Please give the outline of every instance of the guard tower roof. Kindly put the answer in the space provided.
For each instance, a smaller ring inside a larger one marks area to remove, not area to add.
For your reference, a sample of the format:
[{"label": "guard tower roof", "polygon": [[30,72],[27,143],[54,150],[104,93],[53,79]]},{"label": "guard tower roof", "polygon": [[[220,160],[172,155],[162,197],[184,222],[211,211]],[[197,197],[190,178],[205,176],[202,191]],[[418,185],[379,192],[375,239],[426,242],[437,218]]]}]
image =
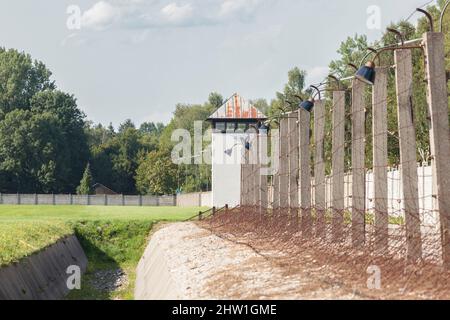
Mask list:
[{"label": "guard tower roof", "polygon": [[211,121],[226,120],[245,120],[254,121],[265,120],[268,118],[254,106],[240,96],[240,95],[236,93],[232,96],[207,119]]}]

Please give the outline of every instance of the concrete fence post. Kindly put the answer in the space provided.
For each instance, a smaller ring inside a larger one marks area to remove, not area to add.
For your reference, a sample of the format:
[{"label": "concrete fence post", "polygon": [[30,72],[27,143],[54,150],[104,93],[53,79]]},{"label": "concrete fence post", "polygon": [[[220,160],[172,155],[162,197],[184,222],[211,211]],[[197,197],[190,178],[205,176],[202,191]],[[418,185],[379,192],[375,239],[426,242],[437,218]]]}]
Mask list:
[{"label": "concrete fence post", "polygon": [[365,241],[365,224],[366,202],[366,181],[365,158],[365,114],[364,97],[365,85],[362,81],[355,79],[352,86],[352,171],[351,175],[352,179],[352,242],[354,247],[360,247],[364,245]]},{"label": "concrete fence post", "polygon": [[299,109],[298,114],[298,133],[299,159],[298,157],[299,165],[298,164],[299,169],[298,178],[300,193],[301,224],[304,237],[308,237],[311,235],[312,223],[311,200],[311,175],[310,162],[311,158],[309,144],[310,146],[310,113],[303,109]]},{"label": "concrete fence post", "polygon": [[70,205],[73,205],[73,195],[71,194],[69,194],[69,197]]},{"label": "concrete fence post", "polygon": [[387,112],[388,82],[388,68],[376,68],[376,77],[372,94],[372,111],[373,153],[373,174],[374,202],[375,224],[375,244],[376,248],[380,252],[385,252],[388,247],[388,182],[387,174],[388,166],[388,149],[387,145],[388,141]]},{"label": "concrete fence post", "polygon": [[261,203],[261,197],[260,199],[261,193],[260,194],[261,186],[261,178],[260,180],[261,172],[261,161],[259,149],[260,148],[259,141],[259,135],[260,134],[256,133],[254,139],[254,151],[253,149],[254,157],[254,166],[253,179],[254,183],[253,198],[254,204],[256,207],[260,207]]},{"label": "concrete fence post", "polygon": [[299,129],[300,125],[298,123],[300,115],[298,111],[289,114],[288,127],[288,133],[289,159],[289,185],[288,183],[289,191],[288,190],[289,198],[289,203],[290,213],[296,226],[298,225],[299,217],[299,151]]},{"label": "concrete fence post", "polygon": [[450,133],[448,115],[448,95],[447,78],[445,68],[445,57],[444,34],[428,32],[424,35],[424,39],[427,67],[429,112],[431,125],[430,132],[430,139],[432,159],[433,193],[435,195],[434,208],[439,214],[441,231],[442,251],[443,262],[446,267],[450,269]]},{"label": "concrete fence post", "polygon": [[17,194],[17,204],[20,205],[21,205],[21,196],[18,192]]},{"label": "concrete fence post", "polygon": [[0,204],[3,204],[3,195],[4,194],[0,193]]},{"label": "concrete fence post", "polygon": [[124,206],[125,206],[125,198],[123,194],[121,194],[121,205]]},{"label": "concrete fence post", "polygon": [[314,168],[314,207],[317,218],[316,229],[316,236],[323,238],[325,237],[326,227],[325,215],[326,209],[326,191],[325,170],[324,149],[325,127],[325,105],[323,101],[316,101],[314,109],[314,141],[315,145]]},{"label": "concrete fence post", "polygon": [[333,91],[333,112],[332,123],[333,127],[332,132],[333,137],[332,140],[332,200],[331,198],[333,216],[332,219],[332,231],[333,241],[338,242],[342,241],[344,216],[344,189],[345,185],[344,180],[344,173],[345,127],[345,91]]},{"label": "concrete fence post", "polygon": [[[260,193],[259,197],[260,201],[261,212],[266,212],[266,209],[268,209],[268,201],[269,203],[268,194],[268,184],[266,172],[263,172],[267,169],[266,167],[268,163],[268,153],[267,155],[268,138],[267,134],[263,134],[262,135],[260,131],[258,142],[259,147],[258,148],[259,151],[260,167],[259,177],[260,181],[259,183],[260,187]],[[263,168],[264,165],[264,170]]]},{"label": "concrete fence post", "polygon": [[421,258],[422,254],[422,249],[418,195],[418,182],[416,150],[416,139],[413,115],[412,94],[413,76],[412,53],[410,49],[400,49],[395,51],[396,77],[396,82],[398,109],[398,121],[401,169],[401,177],[403,189],[403,198],[405,210],[407,249],[407,257],[409,261],[415,261]]},{"label": "concrete fence post", "polygon": [[272,171],[273,169],[272,176],[272,203],[273,213],[277,213],[277,211],[280,207],[280,203],[279,198],[280,197],[279,190],[280,185],[279,174],[280,150],[280,131],[272,131],[271,135],[272,137]]},{"label": "concrete fence post", "polygon": [[289,194],[288,190],[289,182],[289,156],[288,121],[289,120],[286,116],[280,119],[280,158],[279,187],[279,194],[280,210],[289,210]]},{"label": "concrete fence post", "polygon": [[38,205],[38,196],[35,192],[34,197],[34,205]]}]

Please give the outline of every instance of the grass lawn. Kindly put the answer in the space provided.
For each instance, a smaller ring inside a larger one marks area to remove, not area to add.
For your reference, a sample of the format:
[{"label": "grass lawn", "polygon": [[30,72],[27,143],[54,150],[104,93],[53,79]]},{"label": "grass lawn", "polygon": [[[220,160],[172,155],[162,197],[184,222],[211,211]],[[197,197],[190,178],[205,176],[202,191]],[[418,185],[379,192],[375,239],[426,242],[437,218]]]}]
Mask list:
[{"label": "grass lawn", "polygon": [[56,220],[71,221],[86,220],[101,220],[106,219],[123,220],[170,221],[177,221],[186,219],[196,214],[201,210],[206,210],[206,208],[191,207],[187,208],[175,207],[138,207],[106,206],[28,206],[6,205],[0,205],[0,223],[6,221],[33,221],[38,220],[43,221]]},{"label": "grass lawn", "polygon": [[[54,243],[63,236],[75,233],[80,241],[89,261],[87,273],[82,280],[82,289],[71,293],[68,299],[133,299],[135,268],[146,246],[149,234],[155,223],[166,221],[180,221],[189,218],[206,209],[197,207],[186,208],[172,207],[129,207],[95,206],[18,206],[0,205],[0,266],[14,262]],[[102,270],[112,270],[121,268],[128,276],[129,283],[118,291],[110,292],[99,291],[91,285],[95,272]]]}]

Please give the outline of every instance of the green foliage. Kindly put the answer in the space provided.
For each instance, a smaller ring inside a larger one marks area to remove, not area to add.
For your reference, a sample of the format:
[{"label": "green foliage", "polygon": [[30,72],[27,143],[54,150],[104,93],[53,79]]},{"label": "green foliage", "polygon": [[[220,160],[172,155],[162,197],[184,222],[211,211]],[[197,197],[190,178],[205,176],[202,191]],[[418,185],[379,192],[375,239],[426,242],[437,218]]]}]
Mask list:
[{"label": "green foliage", "polygon": [[137,189],[140,194],[152,194],[157,195],[174,194],[176,190],[177,180],[177,166],[173,164],[169,155],[160,151],[154,151],[147,154],[147,155],[142,161],[136,171],[136,183]]},{"label": "green foliage", "polygon": [[365,55],[367,51],[366,50],[369,46],[368,41],[366,35],[359,35],[357,34],[353,37],[349,37],[341,43],[340,47],[337,51],[341,58],[332,61],[329,65],[330,73],[334,75],[338,78],[342,78],[350,76],[354,74],[354,70],[347,65],[351,63],[357,65],[358,65]]},{"label": "green foliage", "polygon": [[103,269],[108,268],[109,263],[114,262],[120,265],[127,263],[137,264],[142,254],[143,249],[146,243],[146,238],[153,224],[153,221],[133,221],[109,220],[83,221],[84,220],[71,223],[76,235],[80,241],[88,258],[90,270]]},{"label": "green foliage", "polygon": [[50,79],[51,73],[42,62],[32,60],[31,56],[13,49],[7,50],[0,48],[0,83],[3,83],[0,87],[0,120],[9,112],[15,109],[29,109],[31,100],[36,93],[49,89],[51,90],[55,89],[55,85]]},{"label": "green foliage", "polygon": [[77,188],[77,194],[80,195],[89,195],[93,194],[93,179],[91,173],[90,166],[89,162],[86,167],[82,178],[80,182],[80,184]]},{"label": "green foliage", "polygon": [[50,79],[51,73],[43,63],[31,60],[30,56],[15,50],[8,50],[0,49],[0,81],[6,85],[0,86],[0,178],[0,192],[47,193],[73,192],[81,176],[84,164],[88,161],[89,152],[83,130],[84,124],[84,115],[77,107],[75,97],[56,90],[56,86]]},{"label": "green foliage", "polygon": [[164,124],[144,123],[138,130],[129,119],[120,125],[119,132],[116,133],[113,128],[105,128],[101,126],[95,126],[89,125],[85,130],[91,142],[92,161],[93,173],[95,180],[107,186],[117,192],[125,194],[136,194],[136,184],[135,177],[140,158],[149,152],[157,150],[159,143],[159,138],[164,128]]},{"label": "green foliage", "polygon": [[222,106],[223,103],[225,102],[223,96],[216,92],[211,92],[208,98],[209,105],[210,105],[215,109],[216,109]]}]

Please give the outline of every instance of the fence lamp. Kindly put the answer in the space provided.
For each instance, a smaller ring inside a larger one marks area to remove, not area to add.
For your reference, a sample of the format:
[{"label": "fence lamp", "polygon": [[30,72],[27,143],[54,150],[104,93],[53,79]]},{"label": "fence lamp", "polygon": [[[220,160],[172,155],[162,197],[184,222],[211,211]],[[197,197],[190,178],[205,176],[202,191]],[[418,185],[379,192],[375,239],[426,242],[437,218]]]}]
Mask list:
[{"label": "fence lamp", "polygon": [[[388,51],[392,51],[400,49],[416,49],[418,48],[423,49],[423,46],[417,45],[407,45],[405,40],[403,34],[396,30],[388,27],[387,31],[393,33],[399,37],[401,41],[400,45],[398,44],[386,46],[381,48],[377,50],[372,48],[366,48],[370,51],[365,55],[360,64],[360,67],[356,73],[354,77],[365,83],[373,86],[375,81],[376,76],[376,72],[375,68],[376,66],[375,62],[378,58],[378,62],[380,63],[380,56],[382,52]],[[366,59],[372,53],[376,54],[373,59],[366,62],[365,66],[361,66]],[[428,18],[429,13],[422,9],[418,9],[419,12],[426,12]],[[433,26],[431,23],[430,26],[431,30],[433,30]],[[412,40],[411,42],[417,43],[417,40]]]},{"label": "fence lamp", "polygon": [[[311,112],[313,109],[315,105],[315,99],[318,95],[319,100],[321,100],[321,92],[322,92],[318,87],[314,85],[310,85],[310,88],[316,90],[316,94],[307,100],[306,100],[301,103],[300,102],[299,108],[301,108],[309,112]],[[325,84],[320,84],[323,85]]]},{"label": "fence lamp", "polygon": [[243,147],[247,150],[250,150],[251,148],[251,143],[246,139],[241,138],[241,142],[239,143],[234,144],[231,148],[225,150],[224,152],[227,156],[231,157],[232,154],[235,147],[240,146],[245,146]]}]

